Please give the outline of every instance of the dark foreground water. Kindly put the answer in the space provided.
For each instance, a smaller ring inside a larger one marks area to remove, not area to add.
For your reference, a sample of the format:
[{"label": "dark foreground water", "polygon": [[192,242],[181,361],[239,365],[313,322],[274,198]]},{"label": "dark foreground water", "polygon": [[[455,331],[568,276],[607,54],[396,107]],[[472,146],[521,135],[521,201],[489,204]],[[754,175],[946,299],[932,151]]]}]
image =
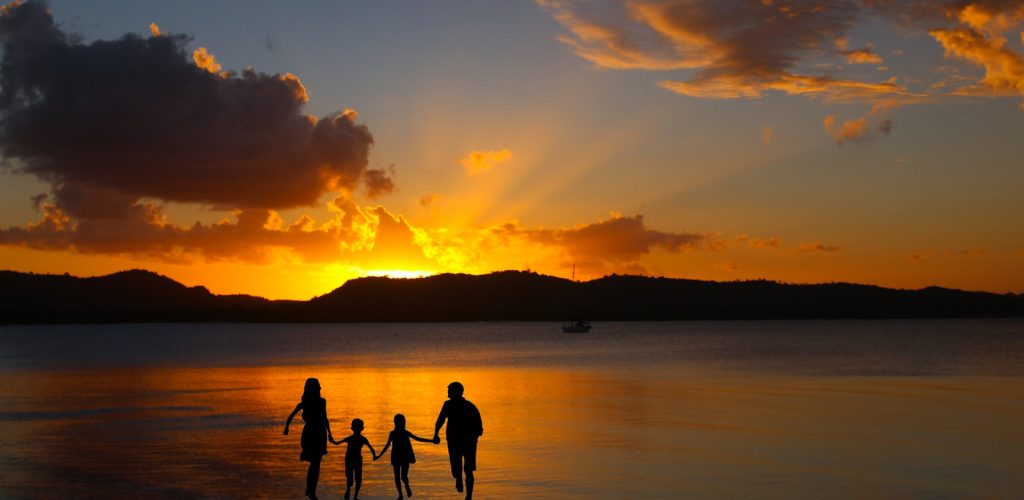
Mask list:
[{"label": "dark foreground water", "polygon": [[[298,461],[301,418],[289,436],[282,435],[283,421],[298,401],[306,377],[319,377],[336,437],[346,436],[351,418],[363,418],[370,443],[381,449],[395,413],[405,413],[410,431],[429,438],[449,381],[460,380],[482,413],[485,431],[479,448],[477,498],[1014,498],[1024,494],[1024,320],[966,320],[958,321],[843,321],[668,323],[598,323],[590,334],[564,334],[552,323],[291,325],[206,324],[202,325],[11,326],[0,328],[0,498],[303,498],[305,463]],[[418,460],[409,473],[416,498],[462,498],[453,489],[444,445],[413,443]],[[367,453],[362,499],[396,497],[388,458],[372,463]],[[343,448],[332,446],[323,466],[320,498],[339,498],[344,491]]]}]

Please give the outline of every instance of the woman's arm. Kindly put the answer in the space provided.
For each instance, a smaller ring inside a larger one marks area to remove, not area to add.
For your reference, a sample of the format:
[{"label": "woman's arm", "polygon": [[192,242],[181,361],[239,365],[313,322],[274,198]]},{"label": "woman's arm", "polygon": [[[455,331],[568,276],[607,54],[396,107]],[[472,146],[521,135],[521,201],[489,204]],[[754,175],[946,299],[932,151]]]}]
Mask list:
[{"label": "woman's arm", "polygon": [[293,411],[288,417],[285,425],[283,434],[288,436],[288,429],[295,415],[301,410],[303,406],[302,402],[299,402]]},{"label": "woman's arm", "polygon": [[392,435],[393,434],[389,433],[386,443],[383,448],[379,455],[374,455],[374,460],[376,460],[385,454],[392,442]]},{"label": "woman's arm", "polygon": [[331,431],[329,421],[326,410],[326,401],[324,404],[324,420],[327,433],[329,440],[330,438],[333,442],[333,437]]}]

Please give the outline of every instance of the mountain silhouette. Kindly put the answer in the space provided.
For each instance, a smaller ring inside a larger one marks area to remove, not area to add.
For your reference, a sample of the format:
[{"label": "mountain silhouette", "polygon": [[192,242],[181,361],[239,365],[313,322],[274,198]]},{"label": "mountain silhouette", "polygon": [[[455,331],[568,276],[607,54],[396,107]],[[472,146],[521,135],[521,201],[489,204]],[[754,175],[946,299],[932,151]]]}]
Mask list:
[{"label": "mountain silhouette", "polygon": [[106,276],[83,278],[66,275],[47,275],[6,271],[0,271],[0,322],[15,323],[138,322],[238,320],[247,314],[256,314],[272,302],[266,299],[243,295],[214,295],[202,286],[188,287],[167,277],[146,270],[126,270]]},{"label": "mountain silhouette", "polygon": [[786,284],[763,280],[724,282],[614,275],[582,283],[523,271],[503,271],[484,275],[444,274],[412,279],[368,277],[351,280],[330,293],[305,301],[270,300],[246,295],[214,295],[202,286],[188,287],[162,275],[142,270],[132,270],[93,278],[0,271],[0,323],[150,322],[230,321],[243,322],[524,321],[563,321],[573,317],[595,321],[622,320],[713,320],[740,319],[1024,317],[1024,295],[965,291],[936,287],[908,290],[844,283],[812,284]]}]

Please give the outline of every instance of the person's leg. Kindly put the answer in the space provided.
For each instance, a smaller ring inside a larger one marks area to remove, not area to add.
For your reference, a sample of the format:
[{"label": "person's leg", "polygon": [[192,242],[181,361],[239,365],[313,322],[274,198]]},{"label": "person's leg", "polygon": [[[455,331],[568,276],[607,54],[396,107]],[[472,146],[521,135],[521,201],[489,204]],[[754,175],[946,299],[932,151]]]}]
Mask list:
[{"label": "person's leg", "polygon": [[448,445],[449,455],[452,474],[456,482],[456,489],[459,493],[463,491],[462,474],[462,455],[463,453],[459,445],[449,440]]},{"label": "person's leg", "polygon": [[353,483],[353,469],[350,464],[346,464],[345,470],[346,482],[346,491],[344,496],[345,500],[349,499],[351,494],[351,490]]},{"label": "person's leg", "polygon": [[391,466],[394,470],[394,487],[398,489],[398,499],[401,500],[401,465],[395,464],[391,464]]},{"label": "person's leg", "polygon": [[315,499],[321,463],[319,459],[312,459],[307,472],[306,489],[306,496]]},{"label": "person's leg", "polygon": [[405,485],[407,495],[411,497],[413,494],[410,487],[408,474],[409,472],[410,464],[401,464],[401,478]]},{"label": "person's leg", "polygon": [[354,469],[355,481],[355,488],[353,498],[357,500],[361,486],[362,478],[362,464],[357,464]]},{"label": "person's leg", "polygon": [[464,455],[465,461],[464,465],[466,490],[466,499],[471,500],[472,498],[474,482],[474,472],[476,469],[476,455],[477,441],[473,439],[465,442]]}]

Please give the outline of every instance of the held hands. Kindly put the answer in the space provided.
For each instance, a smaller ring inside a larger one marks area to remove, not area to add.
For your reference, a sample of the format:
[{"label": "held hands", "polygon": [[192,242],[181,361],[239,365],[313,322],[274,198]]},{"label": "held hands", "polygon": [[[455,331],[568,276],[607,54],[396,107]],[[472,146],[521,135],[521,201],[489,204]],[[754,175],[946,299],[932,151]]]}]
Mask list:
[{"label": "held hands", "polygon": [[283,435],[287,435],[289,434],[289,430],[288,427],[285,427],[283,431]]},{"label": "held hands", "polygon": [[436,434],[435,434],[432,441],[434,445],[440,444],[440,439],[438,435]]},{"label": "held hands", "polygon": [[341,443],[341,441],[335,441],[333,438],[333,436],[329,436],[328,440],[333,444],[336,445],[340,445]]},{"label": "held hands", "polygon": [[381,456],[382,455],[378,455],[374,454],[373,457],[373,461],[377,461]]}]

